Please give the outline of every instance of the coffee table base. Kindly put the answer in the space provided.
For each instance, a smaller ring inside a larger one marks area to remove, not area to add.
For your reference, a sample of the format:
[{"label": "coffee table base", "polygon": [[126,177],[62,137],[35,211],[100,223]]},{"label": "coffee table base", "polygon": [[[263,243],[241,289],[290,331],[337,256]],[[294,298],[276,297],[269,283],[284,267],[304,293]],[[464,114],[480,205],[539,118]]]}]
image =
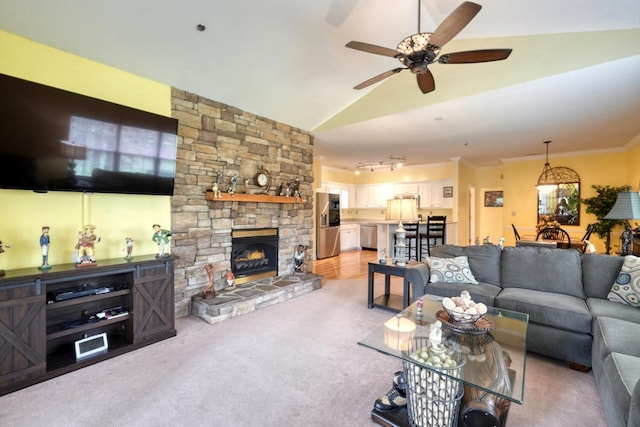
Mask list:
[{"label": "coffee table base", "polygon": [[371,412],[371,417],[374,422],[383,426],[388,427],[411,427],[408,416],[408,411],[405,406],[404,408],[397,409],[392,411],[380,411],[374,408]]}]

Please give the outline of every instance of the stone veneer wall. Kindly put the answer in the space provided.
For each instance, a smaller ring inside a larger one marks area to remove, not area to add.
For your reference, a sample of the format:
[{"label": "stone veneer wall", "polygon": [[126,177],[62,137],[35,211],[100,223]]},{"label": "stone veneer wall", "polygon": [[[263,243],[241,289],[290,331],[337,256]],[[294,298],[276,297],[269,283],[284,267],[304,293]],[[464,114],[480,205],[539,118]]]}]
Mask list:
[{"label": "stone veneer wall", "polygon": [[[172,92],[172,114],[179,122],[176,173],[174,195],[171,200],[172,222],[172,254],[180,258],[175,263],[175,283],[176,317],[188,316],[191,311],[191,297],[202,292],[209,284],[208,277],[204,269],[205,264],[213,264],[216,283],[230,267],[231,249],[231,230],[237,228],[279,227],[279,275],[292,273],[294,252],[299,243],[312,248],[312,226],[313,138],[308,132],[268,119],[174,88]],[[238,190],[242,190],[245,177],[249,182],[248,193],[259,193],[261,189],[254,184],[254,175],[262,166],[271,173],[273,184],[269,194],[274,195],[278,184],[300,180],[300,189],[304,194],[307,203],[272,203],[214,202],[205,200],[205,191],[213,186],[217,172],[222,172],[221,191],[227,191],[231,177],[238,176]]]}]

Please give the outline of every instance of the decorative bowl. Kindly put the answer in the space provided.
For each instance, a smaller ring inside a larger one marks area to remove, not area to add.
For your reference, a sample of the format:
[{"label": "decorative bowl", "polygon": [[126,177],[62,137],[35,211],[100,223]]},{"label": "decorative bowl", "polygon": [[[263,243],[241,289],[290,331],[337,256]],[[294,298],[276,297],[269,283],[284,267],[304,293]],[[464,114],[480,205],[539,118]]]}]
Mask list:
[{"label": "decorative bowl", "polygon": [[462,323],[474,323],[484,316],[482,314],[473,314],[462,312],[454,311],[447,308],[443,306],[443,308],[447,313],[452,321]]}]

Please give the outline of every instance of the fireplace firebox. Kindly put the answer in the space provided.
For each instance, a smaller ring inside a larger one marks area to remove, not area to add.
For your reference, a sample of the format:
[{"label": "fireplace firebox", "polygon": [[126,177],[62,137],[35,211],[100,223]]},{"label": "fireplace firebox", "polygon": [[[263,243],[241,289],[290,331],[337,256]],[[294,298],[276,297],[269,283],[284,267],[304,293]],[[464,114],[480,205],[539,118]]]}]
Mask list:
[{"label": "fireplace firebox", "polygon": [[268,277],[277,276],[278,272],[278,246],[279,236],[277,228],[260,228],[258,229],[238,229],[232,230],[232,248],[231,265],[232,271],[235,277],[235,283],[240,284]]}]

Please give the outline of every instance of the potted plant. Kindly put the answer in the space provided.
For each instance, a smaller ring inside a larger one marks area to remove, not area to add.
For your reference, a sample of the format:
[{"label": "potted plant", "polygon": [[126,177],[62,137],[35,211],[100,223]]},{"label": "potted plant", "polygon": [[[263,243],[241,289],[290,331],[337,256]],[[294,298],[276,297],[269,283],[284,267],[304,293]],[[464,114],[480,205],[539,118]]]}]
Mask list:
[{"label": "potted plant", "polygon": [[595,214],[598,221],[593,224],[588,224],[593,226],[593,231],[601,237],[605,239],[606,254],[610,254],[611,248],[611,230],[617,225],[623,225],[627,222],[623,220],[609,220],[604,218],[610,211],[613,207],[617,199],[618,193],[627,190],[628,186],[611,187],[609,186],[591,185],[597,191],[597,196],[580,200],[587,206],[586,213]]}]

